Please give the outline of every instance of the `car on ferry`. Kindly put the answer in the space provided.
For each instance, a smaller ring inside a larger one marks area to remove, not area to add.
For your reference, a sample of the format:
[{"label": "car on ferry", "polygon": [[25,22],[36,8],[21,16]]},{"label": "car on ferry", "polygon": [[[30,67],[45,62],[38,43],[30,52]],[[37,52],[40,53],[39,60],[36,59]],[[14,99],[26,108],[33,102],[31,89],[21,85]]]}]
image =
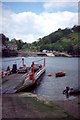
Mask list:
[{"label": "car on ferry", "polygon": [[18,68],[17,73],[26,73],[27,71],[27,67],[19,67],[19,70]]}]

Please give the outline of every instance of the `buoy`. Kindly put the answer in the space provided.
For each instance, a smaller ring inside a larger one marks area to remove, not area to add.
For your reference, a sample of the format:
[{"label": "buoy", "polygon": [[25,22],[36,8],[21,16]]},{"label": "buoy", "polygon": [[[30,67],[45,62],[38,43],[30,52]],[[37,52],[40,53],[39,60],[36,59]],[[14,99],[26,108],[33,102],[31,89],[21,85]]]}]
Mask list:
[{"label": "buoy", "polygon": [[50,73],[48,73],[49,78],[51,76],[53,75]]}]

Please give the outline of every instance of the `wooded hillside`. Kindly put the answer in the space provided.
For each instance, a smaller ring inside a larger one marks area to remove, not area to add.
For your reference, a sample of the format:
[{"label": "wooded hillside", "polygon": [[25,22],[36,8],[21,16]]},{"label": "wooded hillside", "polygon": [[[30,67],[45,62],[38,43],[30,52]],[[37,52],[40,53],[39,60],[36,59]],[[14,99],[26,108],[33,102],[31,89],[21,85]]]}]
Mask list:
[{"label": "wooded hillside", "polygon": [[43,37],[44,38],[40,38],[36,41],[32,43],[23,42],[23,40],[16,40],[15,38],[11,40],[3,34],[0,34],[0,43],[2,40],[2,49],[5,50],[3,49],[7,50],[8,48],[8,52],[10,50],[14,51],[18,51],[33,52],[37,51],[38,52],[42,52],[43,50],[54,51],[65,52],[72,55],[79,55],[80,57],[80,39],[79,41],[80,37],[80,26],[74,26],[73,28],[69,28],[61,29],[60,28],[56,31],[48,35]]},{"label": "wooded hillside", "polygon": [[79,41],[80,35],[80,26],[75,26],[72,28],[58,29],[58,30],[50,34],[49,35],[42,38],[39,38],[39,41],[37,42],[32,43],[36,46],[37,44],[37,49],[39,49],[41,51],[45,49],[48,50],[62,51],[66,52],[70,54],[80,54],[80,39]]}]

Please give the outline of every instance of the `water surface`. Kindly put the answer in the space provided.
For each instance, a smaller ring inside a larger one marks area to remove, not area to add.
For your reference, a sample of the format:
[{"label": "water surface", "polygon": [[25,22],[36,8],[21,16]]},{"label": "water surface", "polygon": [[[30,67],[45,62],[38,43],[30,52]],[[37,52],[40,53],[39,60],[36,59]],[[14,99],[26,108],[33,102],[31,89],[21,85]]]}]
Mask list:
[{"label": "water surface", "polygon": [[[59,100],[72,99],[75,97],[73,96],[72,96],[68,98],[66,98],[66,96],[62,94],[62,91],[66,88],[64,87],[69,86],[73,88],[78,88],[79,84],[78,75],[78,58],[74,58],[60,57],[45,57],[46,59],[46,71],[45,75],[42,80],[40,84],[35,90],[35,91],[37,94],[42,96],[49,100]],[[10,68],[12,68],[12,64],[15,63],[18,65],[18,69],[20,67],[22,63],[21,62],[21,57],[16,57],[18,58],[3,58],[2,63],[2,67],[4,70],[8,67],[6,66],[10,66]],[[32,61],[39,60],[39,59],[43,59],[43,57],[29,57],[25,58],[25,63],[27,66],[31,65]],[[55,75],[56,72],[59,72],[62,71],[66,72],[66,76],[62,77],[60,77],[56,78]],[[48,75],[48,73],[51,73],[52,75],[50,78]]]}]

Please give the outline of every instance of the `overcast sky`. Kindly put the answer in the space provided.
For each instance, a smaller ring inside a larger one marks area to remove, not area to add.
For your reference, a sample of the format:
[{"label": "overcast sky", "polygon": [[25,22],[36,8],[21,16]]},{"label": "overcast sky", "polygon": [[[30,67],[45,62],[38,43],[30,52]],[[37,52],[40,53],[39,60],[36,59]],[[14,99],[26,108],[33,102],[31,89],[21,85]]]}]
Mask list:
[{"label": "overcast sky", "polygon": [[[40,38],[51,33],[55,31],[59,28],[63,29],[67,27],[71,28],[72,27],[75,25],[78,25],[78,0],[64,0],[64,2],[59,1],[55,0],[58,2],[38,2],[33,2],[33,0],[30,1],[32,2],[18,2],[18,1],[22,1],[21,0],[16,0],[17,2],[12,2],[8,2],[11,0],[2,0],[5,2],[0,3],[0,33],[4,33],[6,36],[10,38],[10,41],[12,38],[21,39],[25,42],[30,43],[34,41],[36,41]],[[25,0],[24,0],[23,1],[27,1]]]}]

